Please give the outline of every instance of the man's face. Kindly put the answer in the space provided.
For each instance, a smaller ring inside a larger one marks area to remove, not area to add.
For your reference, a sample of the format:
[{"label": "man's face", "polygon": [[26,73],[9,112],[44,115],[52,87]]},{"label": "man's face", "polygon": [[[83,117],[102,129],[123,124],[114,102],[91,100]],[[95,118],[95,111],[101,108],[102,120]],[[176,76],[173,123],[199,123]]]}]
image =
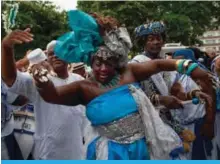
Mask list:
[{"label": "man's face", "polygon": [[67,65],[68,67],[67,63],[60,59],[56,56],[55,55],[53,49],[53,47],[49,48],[48,52],[47,50],[48,61],[52,67],[55,72],[56,72],[60,70],[67,69]]},{"label": "man's face", "polygon": [[157,56],[159,54],[164,43],[163,39],[161,35],[149,35],[146,40],[145,45],[145,50],[149,52],[151,55],[155,55]]}]

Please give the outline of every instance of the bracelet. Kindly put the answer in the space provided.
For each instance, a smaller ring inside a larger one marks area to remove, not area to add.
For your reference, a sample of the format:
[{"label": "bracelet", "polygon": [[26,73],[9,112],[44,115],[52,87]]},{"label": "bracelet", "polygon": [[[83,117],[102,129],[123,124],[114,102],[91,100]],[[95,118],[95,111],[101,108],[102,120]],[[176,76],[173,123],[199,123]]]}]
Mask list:
[{"label": "bracelet", "polygon": [[153,103],[151,104],[155,104],[155,94],[154,94],[150,96],[150,101]]},{"label": "bracelet", "polygon": [[178,67],[179,63],[184,59],[179,59],[181,60],[176,60],[175,66],[176,64],[176,70],[178,70]]},{"label": "bracelet", "polygon": [[179,73],[183,73],[183,65],[185,61],[185,60],[180,59],[182,60],[177,60],[176,62],[176,66],[177,70]]},{"label": "bracelet", "polygon": [[191,101],[192,97],[192,93],[191,92],[193,91],[188,92],[186,95],[188,100],[189,98]]},{"label": "bracelet", "polygon": [[190,92],[190,96],[192,100],[194,98],[197,97],[196,94],[198,92],[202,92],[200,90],[196,89],[197,90],[193,90]]},{"label": "bracelet", "polygon": [[195,92],[200,92],[200,90],[196,89],[197,90],[193,90],[187,93],[186,94],[187,99],[194,99],[192,98],[196,97]]},{"label": "bracelet", "polygon": [[190,63],[192,63],[192,60],[186,60],[183,64],[183,73],[185,73],[186,72],[188,68]]},{"label": "bracelet", "polygon": [[198,67],[198,64],[196,63],[192,63],[194,64],[190,65],[185,74],[189,76],[190,76],[193,71]]},{"label": "bracelet", "polygon": [[150,98],[150,100],[152,103],[153,104],[156,106],[158,106],[160,104],[159,97],[157,94],[153,94]]}]

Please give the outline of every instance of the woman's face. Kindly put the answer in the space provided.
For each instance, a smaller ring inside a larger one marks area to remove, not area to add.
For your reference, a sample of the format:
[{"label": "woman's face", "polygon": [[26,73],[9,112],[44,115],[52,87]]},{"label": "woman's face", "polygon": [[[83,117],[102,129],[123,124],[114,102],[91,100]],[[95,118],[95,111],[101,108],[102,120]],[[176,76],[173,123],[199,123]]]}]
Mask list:
[{"label": "woman's face", "polygon": [[114,64],[116,61],[112,59],[104,60],[100,58],[96,57],[98,58],[95,58],[92,64],[92,66],[93,74],[96,80],[101,83],[104,84],[108,83],[115,75],[116,74],[116,70],[114,66]]}]

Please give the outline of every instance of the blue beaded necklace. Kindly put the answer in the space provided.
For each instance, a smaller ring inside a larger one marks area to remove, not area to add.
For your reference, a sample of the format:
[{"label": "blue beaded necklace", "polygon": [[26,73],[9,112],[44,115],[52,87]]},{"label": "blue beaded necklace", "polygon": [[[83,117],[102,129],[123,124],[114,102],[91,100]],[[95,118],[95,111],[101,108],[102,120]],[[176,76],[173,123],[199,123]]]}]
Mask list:
[{"label": "blue beaded necklace", "polygon": [[97,83],[98,83],[99,88],[105,89],[106,88],[112,88],[118,85],[120,81],[120,76],[121,75],[117,74],[111,79],[113,80],[111,80],[106,84],[102,84],[96,80],[94,76],[92,76],[92,80],[96,82]]}]

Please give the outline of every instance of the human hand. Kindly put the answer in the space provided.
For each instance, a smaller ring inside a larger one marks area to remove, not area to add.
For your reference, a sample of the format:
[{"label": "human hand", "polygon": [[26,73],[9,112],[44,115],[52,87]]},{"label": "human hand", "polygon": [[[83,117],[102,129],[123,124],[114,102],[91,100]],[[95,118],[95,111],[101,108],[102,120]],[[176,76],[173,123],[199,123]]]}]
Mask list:
[{"label": "human hand", "polygon": [[22,31],[23,30],[17,30],[13,31],[3,38],[2,42],[2,46],[9,48],[13,48],[14,45],[19,44],[28,43],[32,41],[33,41],[33,34],[30,33],[30,28],[28,28]]},{"label": "human hand", "polygon": [[174,96],[160,96],[159,99],[161,105],[163,105],[168,109],[178,109],[183,108],[183,104],[182,104],[181,100],[180,100]]},{"label": "human hand", "polygon": [[206,103],[208,107],[212,106],[213,101],[211,97],[212,96],[210,96],[205,93],[200,91],[196,91],[194,96],[199,99],[201,103]]},{"label": "human hand", "polygon": [[46,66],[41,63],[37,64],[36,64],[32,66],[31,66],[30,70],[31,74],[33,77],[35,81],[36,86],[40,88],[48,84],[49,82],[49,77],[48,79],[49,72],[46,67]]}]

